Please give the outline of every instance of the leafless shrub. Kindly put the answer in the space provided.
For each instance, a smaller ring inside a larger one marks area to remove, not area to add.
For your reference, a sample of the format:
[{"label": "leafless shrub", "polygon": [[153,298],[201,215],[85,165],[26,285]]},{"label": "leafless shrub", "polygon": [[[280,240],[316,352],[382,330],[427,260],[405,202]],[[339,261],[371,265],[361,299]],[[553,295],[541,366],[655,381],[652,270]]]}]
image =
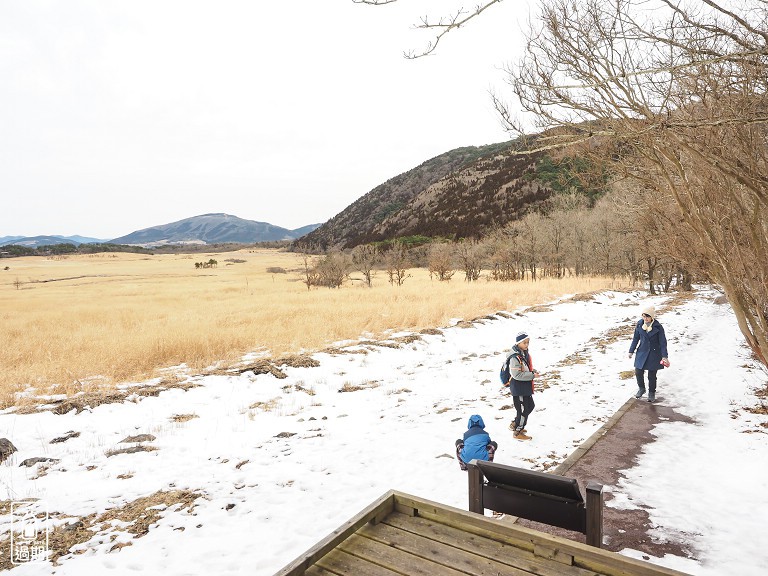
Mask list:
[{"label": "leafless shrub", "polygon": [[399,242],[395,242],[386,254],[385,259],[386,271],[391,285],[402,286],[406,279],[410,276],[407,271],[408,265],[408,258],[407,249],[403,243]]},{"label": "leafless shrub", "polygon": [[375,273],[374,267],[378,259],[378,251],[375,245],[371,244],[363,244],[355,247],[352,251],[352,262],[355,268],[362,273],[367,287],[372,287],[372,279]]},{"label": "leafless shrub", "polygon": [[455,273],[455,268],[453,262],[453,251],[451,246],[445,243],[435,243],[430,246],[427,257],[428,261],[428,269],[431,279],[433,275],[440,281],[449,281]]}]

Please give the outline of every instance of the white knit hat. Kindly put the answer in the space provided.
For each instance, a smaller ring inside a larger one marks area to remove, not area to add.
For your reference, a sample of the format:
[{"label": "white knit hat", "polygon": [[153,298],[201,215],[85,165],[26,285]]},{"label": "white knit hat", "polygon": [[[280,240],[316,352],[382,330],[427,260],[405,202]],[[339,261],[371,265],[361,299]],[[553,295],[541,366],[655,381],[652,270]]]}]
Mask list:
[{"label": "white knit hat", "polygon": [[655,307],[653,306],[647,306],[642,310],[642,314],[650,316],[653,319],[655,319],[656,315]]}]

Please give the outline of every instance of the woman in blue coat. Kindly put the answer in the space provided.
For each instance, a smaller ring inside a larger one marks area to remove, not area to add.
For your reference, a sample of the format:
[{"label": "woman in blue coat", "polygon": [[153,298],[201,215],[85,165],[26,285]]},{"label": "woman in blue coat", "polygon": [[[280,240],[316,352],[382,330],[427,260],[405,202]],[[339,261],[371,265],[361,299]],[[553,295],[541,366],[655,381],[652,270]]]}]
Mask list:
[{"label": "woman in blue coat", "polygon": [[667,347],[667,342],[663,326],[655,318],[656,314],[654,306],[650,306],[642,311],[642,318],[638,321],[634,332],[634,336],[629,351],[629,358],[636,352],[634,364],[638,390],[634,397],[639,398],[645,394],[646,390],[644,378],[644,372],[648,371],[648,402],[654,402],[657,382],[657,371],[669,366]]}]

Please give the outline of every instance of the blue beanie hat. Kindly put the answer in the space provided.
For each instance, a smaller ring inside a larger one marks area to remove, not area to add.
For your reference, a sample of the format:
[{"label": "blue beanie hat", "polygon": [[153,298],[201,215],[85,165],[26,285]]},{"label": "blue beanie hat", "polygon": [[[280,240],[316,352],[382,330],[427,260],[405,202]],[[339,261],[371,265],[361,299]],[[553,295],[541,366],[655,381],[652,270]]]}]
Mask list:
[{"label": "blue beanie hat", "polygon": [[518,333],[515,340],[515,344],[518,344],[524,340],[529,339],[529,335],[524,331],[519,333]]}]

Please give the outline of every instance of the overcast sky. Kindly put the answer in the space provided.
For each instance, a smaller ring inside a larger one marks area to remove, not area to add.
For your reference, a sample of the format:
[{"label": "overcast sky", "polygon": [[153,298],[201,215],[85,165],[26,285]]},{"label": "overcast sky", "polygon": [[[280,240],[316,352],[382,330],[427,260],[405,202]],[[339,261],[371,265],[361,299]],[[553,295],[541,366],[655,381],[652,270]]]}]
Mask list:
[{"label": "overcast sky", "polygon": [[3,200],[0,212],[0,236],[56,234],[112,239],[140,229],[210,212],[222,212],[291,229],[326,221],[380,183],[452,148],[507,140],[487,91],[508,92],[502,67],[520,56],[521,30],[528,18],[527,0],[509,0],[493,6],[470,25],[443,38],[435,55],[417,60],[404,60],[403,51],[422,48],[432,36],[413,29],[422,15],[439,16],[471,4],[453,0],[405,0],[382,6],[359,5],[349,0],[91,0],[0,0],[0,188]]}]

